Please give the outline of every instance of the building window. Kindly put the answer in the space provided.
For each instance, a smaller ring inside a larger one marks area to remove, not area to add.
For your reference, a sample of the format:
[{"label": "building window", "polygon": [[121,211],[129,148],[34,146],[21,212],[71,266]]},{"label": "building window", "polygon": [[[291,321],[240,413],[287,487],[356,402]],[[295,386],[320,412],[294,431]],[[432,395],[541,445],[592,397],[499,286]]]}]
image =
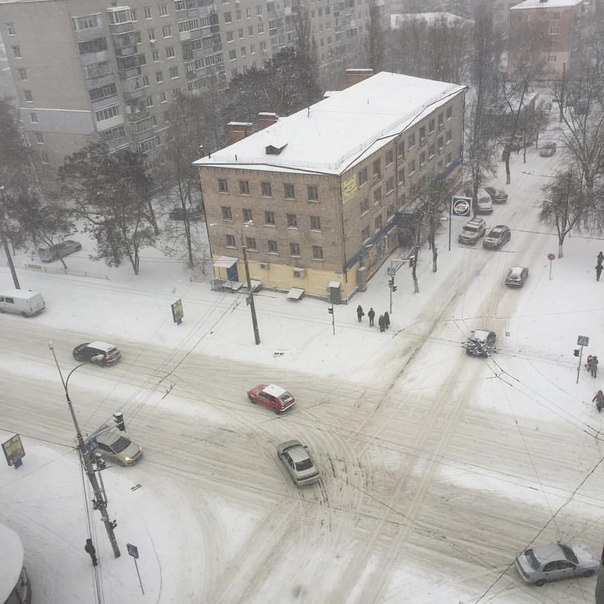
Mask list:
[{"label": "building window", "polygon": [[166,103],[167,101],[167,97],[166,92],[162,91],[159,93],[160,103]]},{"label": "building window", "polygon": [[554,11],[551,16],[552,20],[559,20],[560,18],[560,12],[558,11]]},{"label": "building window", "polygon": [[159,50],[157,49],[153,49],[152,52],[152,60],[155,62],[159,62]]},{"label": "building window", "polygon": [[232,248],[236,248],[236,240],[234,235],[232,234],[226,234],[226,247]]},{"label": "building window", "polygon": [[166,47],[166,57],[169,58],[174,58],[175,56],[175,51],[173,46],[168,46],[170,47]]},{"label": "building window", "polygon": [[444,146],[444,139],[442,136],[438,138],[437,143],[439,153],[443,148]]},{"label": "building window", "polygon": [[220,178],[218,180],[218,191],[221,193],[228,193],[228,184],[226,179]]},{"label": "building window", "polygon": [[243,29],[239,29],[238,31],[239,37],[239,39],[243,39],[244,37],[244,31]]},{"label": "building window", "polygon": [[439,130],[444,124],[444,117],[442,112],[438,114],[438,124]]},{"label": "building window", "polygon": [[18,58],[22,58],[20,46],[16,45],[12,46],[12,49],[14,57]]},{"label": "building window", "polygon": [[391,206],[388,206],[386,211],[387,213],[387,217],[389,218],[395,214],[395,210],[394,205],[389,205]]},{"label": "building window", "polygon": [[148,28],[148,37],[151,42],[152,42],[156,40],[156,29],[154,28]]},{"label": "building window", "polygon": [[320,246],[312,246],[312,252],[314,261],[315,260],[323,260],[324,258],[323,252],[323,248]]},{"label": "building window", "polygon": [[426,137],[426,130],[425,126],[421,126],[419,130],[419,139],[420,145],[423,143]]},{"label": "building window", "polygon": [[390,194],[394,189],[394,177],[389,177],[386,181],[385,187],[386,191],[386,194]]},{"label": "building window", "polygon": [[167,38],[172,36],[171,25],[164,25],[162,28],[162,34],[163,38]]},{"label": "building window", "polygon": [[152,17],[151,7],[147,6],[145,6],[144,9],[144,13],[145,19],[151,19]]},{"label": "building window", "polygon": [[240,180],[239,183],[239,190],[241,195],[250,195],[250,192],[249,181]]},{"label": "building window", "polygon": [[373,173],[372,171],[373,178],[381,178],[381,159],[376,159],[373,163]]},{"label": "building window", "polygon": [[393,158],[394,154],[392,150],[387,150],[385,156],[385,164],[388,165],[392,164],[393,162]]},{"label": "building window", "polygon": [[435,155],[435,146],[434,144],[430,144],[428,148],[428,158],[430,159],[434,157]]},{"label": "building window", "polygon": [[299,257],[301,256],[300,249],[300,245],[297,243],[290,243],[290,256]]},{"label": "building window", "polygon": [[227,42],[232,42],[233,40],[233,33],[234,32],[230,31],[226,33],[226,38]]},{"label": "building window", "polygon": [[297,228],[297,216],[294,214],[287,214],[287,226],[290,228]]},{"label": "building window", "polygon": [[552,36],[558,36],[560,31],[560,28],[556,26],[552,27],[550,27],[549,31],[549,35]]},{"label": "building window", "polygon": [[294,186],[293,184],[285,183],[284,186],[284,197],[287,199],[295,199],[295,191]]},{"label": "building window", "polygon": [[360,207],[361,215],[363,215],[369,211],[369,200],[367,199],[363,199],[360,203]]},{"label": "building window", "polygon": [[446,144],[450,143],[452,140],[452,131],[450,130],[449,129],[446,133]]},{"label": "building window", "polygon": [[381,215],[380,215],[376,217],[374,222],[375,226],[375,230],[378,231],[382,229],[383,225],[383,220]]},{"label": "building window", "polygon": [[232,220],[232,212],[231,207],[222,206],[221,208],[222,212],[222,216],[223,220]]},{"label": "building window", "polygon": [[169,69],[169,75],[171,79],[174,79],[179,77],[179,71],[178,66],[174,66]]},{"label": "building window", "polygon": [[429,134],[432,134],[434,132],[435,128],[435,120],[430,118],[428,126],[428,130]]},{"label": "building window", "polygon": [[446,110],[446,118],[447,120],[452,119],[453,115],[451,106],[448,106]]},{"label": "building window", "polygon": [[405,181],[405,171],[404,167],[403,167],[398,170],[397,179],[398,177],[398,184],[400,185],[404,185]]},{"label": "building window", "polygon": [[248,223],[253,222],[252,214],[252,210],[250,209],[242,209],[243,221],[244,223]]},{"label": "building window", "polygon": [[264,197],[272,197],[272,190],[271,183],[269,182],[261,182],[261,195]]},{"label": "building window", "polygon": [[314,185],[308,185],[307,188],[308,201],[319,202],[318,186]]},{"label": "building window", "polygon": [[416,146],[416,137],[415,133],[411,133],[409,136],[408,141],[408,146],[410,149]]},{"label": "building window", "polygon": [[414,174],[416,171],[416,162],[417,161],[413,160],[410,162],[409,171],[410,175]]},{"label": "building window", "polygon": [[152,96],[148,96],[150,97],[146,97],[145,102],[146,100],[146,106],[148,107],[152,107],[154,104]]},{"label": "building window", "polygon": [[38,123],[38,117],[36,113],[31,111],[30,116],[31,123]]},{"label": "building window", "polygon": [[159,15],[162,16],[168,16],[168,5],[166,4],[160,4],[159,7]]},{"label": "building window", "polygon": [[267,244],[268,253],[275,254],[279,253],[278,252],[278,248],[277,241],[273,240],[269,240],[268,239]]},{"label": "building window", "polygon": [[114,105],[105,109],[95,112],[95,116],[97,121],[98,122],[110,119],[120,114],[120,109],[118,105]]},{"label": "building window", "polygon": [[321,224],[320,217],[318,216],[310,216],[310,229],[314,231],[320,231],[321,229]]},{"label": "building window", "polygon": [[6,26],[8,35],[10,36],[14,36],[16,35],[16,31],[15,24],[13,23],[7,23]]},{"label": "building window", "polygon": [[367,168],[364,168],[358,172],[358,185],[359,187],[366,183],[368,178],[367,173]]},{"label": "building window", "polygon": [[232,21],[232,16],[230,12],[225,12],[224,15],[224,19],[225,23],[231,23]]},{"label": "building window", "polygon": [[405,149],[404,140],[400,140],[397,146],[397,153],[398,157],[404,159],[405,153]]},{"label": "building window", "polygon": [[257,246],[256,239],[253,237],[246,237],[246,249],[248,250],[255,251],[257,250]]},{"label": "building window", "polygon": [[547,60],[548,63],[553,63],[557,62],[557,56],[555,55],[548,55]]},{"label": "building window", "polygon": [[364,228],[363,228],[361,232],[361,240],[364,241],[368,240],[370,236],[370,231],[368,226]]},{"label": "building window", "polygon": [[43,134],[44,133],[38,132],[33,133],[35,134],[36,141],[38,144],[42,144],[44,143],[44,139]]},{"label": "building window", "polygon": [[18,69],[19,76],[21,80],[27,80],[27,70],[25,69]]},{"label": "building window", "polygon": [[419,159],[419,164],[420,170],[423,169],[424,166],[426,161],[426,155],[424,151],[423,150],[420,154]]},{"label": "building window", "polygon": [[275,215],[273,211],[266,211],[264,212],[265,220],[265,225],[269,225],[274,226],[275,224]]},{"label": "building window", "polygon": [[162,71],[158,71],[157,73],[156,71],[156,80],[158,83],[163,82],[163,73]]},{"label": "building window", "polygon": [[50,162],[48,153],[44,152],[43,151],[40,155],[41,162],[44,164],[49,164]]},{"label": "building window", "polygon": [[229,60],[236,60],[237,56],[236,50],[235,49],[231,49],[230,51],[229,49]]}]

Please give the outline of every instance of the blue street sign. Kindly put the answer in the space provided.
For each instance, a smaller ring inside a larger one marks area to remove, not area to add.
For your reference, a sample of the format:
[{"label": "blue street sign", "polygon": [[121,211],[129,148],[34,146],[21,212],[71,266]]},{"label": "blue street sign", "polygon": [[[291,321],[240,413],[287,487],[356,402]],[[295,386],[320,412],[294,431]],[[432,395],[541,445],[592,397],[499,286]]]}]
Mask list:
[{"label": "blue street sign", "polygon": [[472,212],[472,198],[469,197],[453,196],[451,202],[451,214],[456,217],[470,217]]},{"label": "blue street sign", "polygon": [[588,346],[589,344],[589,337],[583,336],[578,336],[577,343],[577,345],[582,346]]},{"label": "blue street sign", "polygon": [[396,274],[396,269],[393,267],[388,267],[387,270],[387,275],[390,277],[394,277]]},{"label": "blue street sign", "polygon": [[139,556],[137,547],[135,545],[128,543],[127,546],[127,550],[129,555],[135,559],[138,559]]}]

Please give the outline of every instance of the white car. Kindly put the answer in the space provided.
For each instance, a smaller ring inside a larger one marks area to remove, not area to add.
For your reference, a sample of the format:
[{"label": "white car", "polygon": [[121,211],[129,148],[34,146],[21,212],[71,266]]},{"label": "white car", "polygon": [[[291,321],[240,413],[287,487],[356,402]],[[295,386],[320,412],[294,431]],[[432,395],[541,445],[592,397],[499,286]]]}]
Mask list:
[{"label": "white car", "polygon": [[493,211],[493,205],[491,197],[488,192],[479,188],[476,201],[476,214],[491,214]]}]

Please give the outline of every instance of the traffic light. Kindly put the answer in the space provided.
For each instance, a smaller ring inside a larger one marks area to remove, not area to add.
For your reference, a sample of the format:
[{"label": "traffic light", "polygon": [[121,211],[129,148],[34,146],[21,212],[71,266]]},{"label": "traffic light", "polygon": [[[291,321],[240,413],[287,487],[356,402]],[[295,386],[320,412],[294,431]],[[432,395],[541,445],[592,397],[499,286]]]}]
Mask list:
[{"label": "traffic light", "polygon": [[394,285],[394,279],[395,278],[391,277],[388,282],[389,287],[393,287]]},{"label": "traffic light", "polygon": [[575,357],[579,357],[580,354],[580,350],[575,348],[573,353]]},{"label": "traffic light", "polygon": [[397,287],[398,286],[394,285],[392,287],[392,292],[396,292],[397,291]]},{"label": "traffic light", "polygon": [[333,314],[333,306],[329,307],[328,308],[328,312],[329,314]]},{"label": "traffic light", "polygon": [[125,424],[123,416],[123,413],[119,412],[117,412],[113,414],[114,421],[117,427],[120,431],[125,431]]}]

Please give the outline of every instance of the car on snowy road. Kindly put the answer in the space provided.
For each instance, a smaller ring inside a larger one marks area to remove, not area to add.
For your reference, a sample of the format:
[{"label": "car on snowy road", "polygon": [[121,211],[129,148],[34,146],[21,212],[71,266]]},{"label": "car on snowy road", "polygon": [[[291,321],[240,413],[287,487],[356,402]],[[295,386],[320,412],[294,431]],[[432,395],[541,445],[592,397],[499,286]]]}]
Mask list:
[{"label": "car on snowy road", "polygon": [[483,238],[483,248],[488,249],[499,249],[507,242],[511,240],[511,232],[508,226],[502,225],[497,225],[490,230],[490,232]]},{"label": "car on snowy road", "polygon": [[86,443],[90,451],[95,454],[99,454],[106,462],[112,463],[116,463],[121,466],[128,466],[137,463],[143,457],[143,451],[141,446],[135,443],[123,432],[112,426],[104,426],[100,428],[87,439]]},{"label": "car on snowy road", "polygon": [[250,401],[255,404],[260,404],[268,408],[273,410],[277,413],[283,413],[295,404],[295,398],[286,390],[280,386],[273,384],[261,384],[246,392]]},{"label": "car on snowy road", "polygon": [[494,350],[496,339],[496,335],[494,331],[486,329],[478,329],[473,331],[468,339],[463,345],[467,355],[478,357],[488,357]]},{"label": "car on snowy road", "polygon": [[46,248],[39,248],[38,252],[40,259],[44,262],[51,262],[81,250],[82,246],[80,243],[72,240],[66,240]]},{"label": "car on snowy road", "polygon": [[528,277],[529,273],[529,269],[527,267],[517,266],[509,269],[508,273],[505,280],[505,285],[509,287],[518,288],[523,287],[524,283]]},{"label": "car on snowy road", "polygon": [[317,482],[320,478],[319,472],[309,452],[308,448],[297,440],[291,440],[280,444],[277,449],[278,456],[289,472],[292,479],[296,485],[301,486]]},{"label": "car on snowy road", "polygon": [[544,143],[541,147],[539,153],[540,157],[549,157],[553,156],[556,151],[557,147],[556,143],[552,141]]},{"label": "car on snowy road", "polygon": [[95,342],[84,343],[77,346],[73,349],[73,356],[76,361],[81,362],[92,362],[102,366],[107,366],[115,363],[121,358],[121,353],[116,346],[102,341],[93,341]]},{"label": "car on snowy road", "polygon": [[526,583],[541,586],[550,581],[579,577],[591,577],[599,567],[599,561],[585,545],[557,543],[532,547],[518,554],[515,560],[515,566],[522,580]]},{"label": "car on snowy road", "polygon": [[508,202],[508,194],[504,189],[500,188],[496,188],[488,185],[485,189],[490,196],[493,203],[496,204],[502,204]]}]

